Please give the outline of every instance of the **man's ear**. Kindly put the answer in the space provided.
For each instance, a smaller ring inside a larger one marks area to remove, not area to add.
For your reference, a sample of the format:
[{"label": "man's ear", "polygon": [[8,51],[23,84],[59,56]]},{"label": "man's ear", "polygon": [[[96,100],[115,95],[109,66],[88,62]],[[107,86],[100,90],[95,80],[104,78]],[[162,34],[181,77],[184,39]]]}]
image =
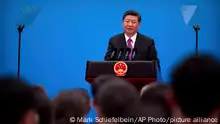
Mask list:
[{"label": "man's ear", "polygon": [[139,29],[140,27],[140,21],[137,26]]},{"label": "man's ear", "polygon": [[24,115],[21,120],[22,124],[38,124],[40,120],[39,121],[39,116],[37,112],[33,109],[31,109],[27,111]]}]

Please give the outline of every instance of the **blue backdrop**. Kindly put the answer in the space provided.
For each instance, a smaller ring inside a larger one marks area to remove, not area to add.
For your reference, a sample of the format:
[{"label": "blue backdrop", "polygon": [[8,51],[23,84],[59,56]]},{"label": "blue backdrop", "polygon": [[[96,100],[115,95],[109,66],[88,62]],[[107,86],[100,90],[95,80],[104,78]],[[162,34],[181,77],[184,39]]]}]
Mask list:
[{"label": "blue backdrop", "polygon": [[[0,5],[1,9],[0,14],[0,73],[17,73],[17,39],[18,35],[16,27],[22,11],[25,7],[32,6],[40,7],[41,10],[34,22],[24,29],[22,37],[21,64],[21,75],[32,82],[37,84],[41,84],[45,86],[50,97],[53,98],[61,89],[77,87],[83,87],[89,89],[89,84],[85,82],[85,64],[87,60],[103,60],[109,37],[118,33],[122,32],[122,16],[125,11],[129,9],[135,9],[141,13],[143,20],[141,24],[140,32],[154,39],[155,40],[162,68],[162,76],[165,81],[169,81],[169,73],[175,62],[189,52],[194,52],[195,48],[195,33],[192,27],[195,24],[200,24],[201,28],[199,42],[199,46],[200,50],[208,51],[216,55],[220,55],[220,50],[217,49],[220,47],[220,18],[218,13],[219,11],[220,0],[141,0],[134,2],[131,0],[112,0],[110,1],[96,0],[38,0],[34,1],[30,0],[2,0]],[[94,112],[91,112],[90,116],[94,116]]]},{"label": "blue backdrop", "polygon": [[0,12],[0,27],[1,25],[0,32],[0,74],[4,73],[4,69],[5,71],[4,67],[5,63],[4,65],[4,33],[3,35],[4,31],[4,26],[3,28],[1,27],[5,25],[3,24],[5,19],[4,18],[4,14],[5,16],[4,11],[4,7],[3,9],[4,5],[2,4],[0,4],[1,11]]}]

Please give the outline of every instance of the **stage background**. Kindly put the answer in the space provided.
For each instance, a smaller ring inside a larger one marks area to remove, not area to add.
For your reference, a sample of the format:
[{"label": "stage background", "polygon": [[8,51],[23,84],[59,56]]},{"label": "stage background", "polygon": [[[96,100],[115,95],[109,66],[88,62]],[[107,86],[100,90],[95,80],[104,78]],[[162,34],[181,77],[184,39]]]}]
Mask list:
[{"label": "stage background", "polygon": [[[90,89],[89,84],[85,82],[85,65],[87,60],[103,60],[104,54],[106,50],[109,38],[113,35],[122,32],[122,16],[125,11],[129,9],[134,9],[140,12],[142,19],[140,32],[154,39],[155,41],[162,69],[162,75],[165,82],[169,81],[169,73],[173,66],[179,59],[184,57],[187,53],[194,52],[195,48],[195,33],[192,27],[194,24],[198,24],[202,27],[199,36],[199,49],[212,53],[219,57],[220,53],[219,46],[220,48],[220,18],[218,13],[219,11],[220,0],[141,0],[134,2],[131,0],[113,0],[109,1],[97,0],[21,0],[1,0],[0,23],[0,73],[4,74],[8,73],[12,73],[16,74],[17,70],[17,45],[18,34],[16,28],[16,24],[20,18],[21,12],[25,7],[32,6],[41,8],[40,13],[31,25],[24,29],[22,36],[21,65],[21,75],[32,83],[41,84],[46,88],[48,94],[52,99],[61,89],[81,87]],[[91,111],[90,116],[94,117],[94,111]],[[197,7],[194,14],[193,13],[193,7]],[[188,23],[183,20],[188,18]],[[191,19],[189,15],[193,15]]]},{"label": "stage background", "polygon": [[5,60],[4,55],[4,41],[5,43],[4,38],[4,34],[5,28],[1,26],[4,26],[4,22],[5,18],[4,17],[5,13],[4,15],[5,8],[2,8],[5,6],[1,3],[3,2],[0,2],[0,9],[1,7],[0,14],[0,27],[1,25],[0,32],[0,74],[4,73],[5,70],[4,65],[5,67],[4,60]]}]

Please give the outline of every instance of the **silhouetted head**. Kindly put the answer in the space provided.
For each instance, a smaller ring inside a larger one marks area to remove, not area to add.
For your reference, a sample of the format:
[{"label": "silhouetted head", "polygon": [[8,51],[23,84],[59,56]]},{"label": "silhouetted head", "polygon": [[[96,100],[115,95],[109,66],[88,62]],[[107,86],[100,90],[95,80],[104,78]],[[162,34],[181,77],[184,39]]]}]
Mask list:
[{"label": "silhouetted head", "polygon": [[115,79],[116,77],[112,75],[101,75],[97,77],[94,82],[91,86],[92,96],[93,96],[93,100],[92,102],[95,109],[97,113],[97,116],[102,116],[101,114],[99,105],[97,103],[96,95],[97,95],[99,90],[100,90],[103,85],[111,80]]},{"label": "silhouetted head", "polygon": [[150,116],[151,117],[158,117],[166,118],[171,117],[172,113],[170,108],[166,100],[166,96],[165,98],[166,93],[169,89],[169,85],[160,83],[154,83],[144,86],[141,95],[141,100],[144,106],[143,109],[145,109],[145,114]]},{"label": "silhouetted head", "polygon": [[219,96],[216,94],[220,94],[219,86],[220,78],[220,68],[219,61],[214,58],[214,57],[207,55],[201,55],[197,56],[195,55],[187,58],[176,67],[173,72],[171,78],[171,84],[177,101],[180,106],[182,111],[186,116],[193,117],[206,117],[219,105],[220,101]]},{"label": "silhouetted head", "polygon": [[26,82],[22,80],[18,80],[17,77],[12,77],[8,76],[10,77],[0,77],[0,100],[1,98],[0,107],[0,118],[1,116],[0,123],[3,124],[19,124],[17,123],[24,124],[37,124],[39,120],[37,112],[38,106],[35,97],[34,93],[31,88],[31,86],[26,83]]},{"label": "silhouetted head", "polygon": [[95,78],[94,82],[91,86],[92,95],[94,98],[96,94],[103,84],[110,80],[115,79],[115,76],[111,75],[102,75],[98,76],[97,78]]},{"label": "silhouetted head", "polygon": [[132,84],[120,78],[117,78],[110,80],[105,83],[98,92],[96,96],[95,97],[96,103],[99,105],[102,116],[107,117],[116,117],[129,116],[129,115],[125,113],[129,112],[129,108],[130,109],[137,105],[140,99],[139,93]]},{"label": "silhouetted head", "polygon": [[71,123],[70,121],[70,117],[76,117],[74,118],[80,117],[84,118],[90,110],[90,102],[89,95],[87,91],[87,90],[80,88],[79,89],[65,90],[59,93],[57,97],[53,101],[55,109],[55,120],[56,124],[61,124],[65,123],[66,124]]},{"label": "silhouetted head", "polygon": [[32,90],[34,91],[35,97],[39,106],[38,112],[40,119],[40,124],[53,124],[54,114],[52,102],[48,96],[47,95],[43,87],[38,85],[34,85],[33,87],[32,85]]}]

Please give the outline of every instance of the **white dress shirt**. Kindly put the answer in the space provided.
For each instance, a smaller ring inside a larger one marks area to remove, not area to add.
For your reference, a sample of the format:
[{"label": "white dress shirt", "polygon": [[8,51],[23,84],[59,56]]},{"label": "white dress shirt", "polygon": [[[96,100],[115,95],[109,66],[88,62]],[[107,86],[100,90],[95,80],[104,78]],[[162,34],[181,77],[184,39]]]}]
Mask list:
[{"label": "white dress shirt", "polygon": [[[134,48],[135,43],[137,36],[137,32],[135,35],[131,37],[132,43],[132,48]],[[126,43],[128,46],[128,42],[127,42],[129,38],[126,34],[124,34],[125,36]]]}]

